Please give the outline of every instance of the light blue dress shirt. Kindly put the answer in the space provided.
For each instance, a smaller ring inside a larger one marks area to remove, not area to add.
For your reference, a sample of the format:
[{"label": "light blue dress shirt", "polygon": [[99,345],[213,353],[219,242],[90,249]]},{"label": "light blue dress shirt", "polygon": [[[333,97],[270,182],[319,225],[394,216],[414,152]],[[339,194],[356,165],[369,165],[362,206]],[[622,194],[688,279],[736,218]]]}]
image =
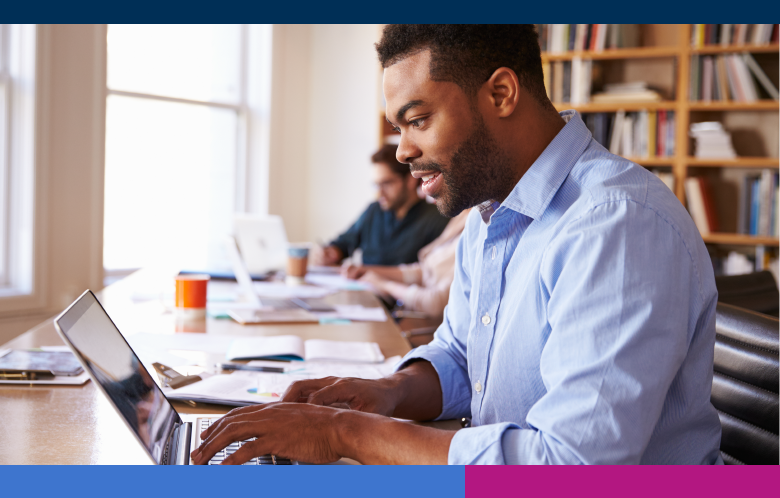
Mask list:
[{"label": "light blue dress shirt", "polygon": [[458,247],[455,277],[443,323],[430,344],[409,352],[399,369],[416,357],[430,361],[439,375],[443,396],[442,420],[470,416],[474,427],[457,432],[448,451],[450,464],[637,464],[685,464],[722,463],[719,453],[721,430],[718,414],[710,402],[715,334],[714,316],[717,296],[711,263],[701,236],[683,206],[662,182],[643,168],[610,153],[598,144],[575,111],[560,113],[567,123],[501,204],[487,203],[472,211]]}]

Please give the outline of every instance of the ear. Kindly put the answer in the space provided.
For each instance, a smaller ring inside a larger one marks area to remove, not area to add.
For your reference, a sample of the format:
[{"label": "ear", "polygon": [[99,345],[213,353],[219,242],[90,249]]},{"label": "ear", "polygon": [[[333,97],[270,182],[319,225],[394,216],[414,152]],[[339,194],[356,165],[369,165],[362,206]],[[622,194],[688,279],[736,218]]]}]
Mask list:
[{"label": "ear", "polygon": [[508,117],[513,114],[518,104],[519,100],[520,87],[518,78],[516,74],[512,69],[505,67],[501,67],[494,72],[483,87],[489,94],[490,102],[495,112],[496,117],[503,118]]}]

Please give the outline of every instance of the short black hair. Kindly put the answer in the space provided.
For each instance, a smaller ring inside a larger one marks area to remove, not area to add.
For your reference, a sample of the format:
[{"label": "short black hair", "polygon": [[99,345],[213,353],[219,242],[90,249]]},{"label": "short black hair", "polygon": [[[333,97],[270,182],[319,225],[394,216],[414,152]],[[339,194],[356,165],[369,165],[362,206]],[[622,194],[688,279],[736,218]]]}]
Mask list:
[{"label": "short black hair", "polygon": [[377,164],[386,164],[393,172],[402,177],[404,177],[411,174],[409,165],[400,163],[397,159],[396,154],[398,146],[393,144],[384,144],[371,158],[372,163]]},{"label": "short black hair", "polygon": [[472,97],[499,67],[508,67],[516,73],[520,83],[543,107],[552,108],[545,89],[537,31],[533,24],[497,25],[466,25],[398,24],[385,26],[380,42],[375,45],[382,67],[386,68],[413,54],[426,49],[431,50],[430,76],[433,80],[454,82],[463,89],[466,94]]}]

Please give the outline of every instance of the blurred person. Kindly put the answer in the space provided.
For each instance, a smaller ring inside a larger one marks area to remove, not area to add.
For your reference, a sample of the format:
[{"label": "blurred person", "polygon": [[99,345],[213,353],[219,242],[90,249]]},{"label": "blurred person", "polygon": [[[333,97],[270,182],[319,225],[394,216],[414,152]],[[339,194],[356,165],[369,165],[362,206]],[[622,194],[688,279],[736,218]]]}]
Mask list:
[{"label": "blurred person", "polygon": [[348,278],[359,279],[370,284],[376,291],[402,303],[405,310],[422,312],[439,321],[448,302],[449,291],[454,277],[457,245],[470,211],[465,209],[462,213],[451,219],[440,236],[419,251],[417,263],[394,266],[362,265],[347,265],[342,270],[342,274]]},{"label": "blurred person", "polygon": [[438,237],[448,223],[448,219],[442,216],[435,207],[419,197],[417,191],[419,180],[411,175],[408,165],[402,164],[396,158],[397,145],[386,144],[372,156],[373,170],[373,181],[379,191],[377,201],[369,205],[354,224],[325,247],[314,247],[311,256],[312,265],[337,265],[345,258],[353,255],[357,248],[361,250],[363,264],[392,266],[417,262],[418,251]]}]

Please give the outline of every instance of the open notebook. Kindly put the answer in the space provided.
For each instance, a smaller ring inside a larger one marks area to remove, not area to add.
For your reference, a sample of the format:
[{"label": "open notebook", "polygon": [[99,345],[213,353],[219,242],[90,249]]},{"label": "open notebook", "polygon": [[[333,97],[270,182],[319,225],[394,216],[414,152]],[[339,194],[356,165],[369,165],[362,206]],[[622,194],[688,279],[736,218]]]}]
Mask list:
[{"label": "open notebook", "polygon": [[228,360],[258,360],[265,359],[290,361],[291,360],[304,360],[308,361],[321,360],[368,363],[379,363],[385,359],[377,343],[371,342],[354,342],[311,339],[304,341],[299,336],[285,335],[279,336],[253,337],[236,339],[231,343],[226,356]]}]

